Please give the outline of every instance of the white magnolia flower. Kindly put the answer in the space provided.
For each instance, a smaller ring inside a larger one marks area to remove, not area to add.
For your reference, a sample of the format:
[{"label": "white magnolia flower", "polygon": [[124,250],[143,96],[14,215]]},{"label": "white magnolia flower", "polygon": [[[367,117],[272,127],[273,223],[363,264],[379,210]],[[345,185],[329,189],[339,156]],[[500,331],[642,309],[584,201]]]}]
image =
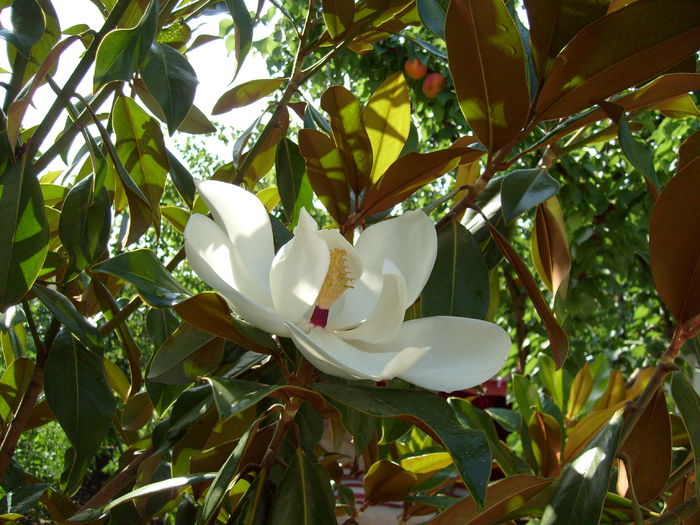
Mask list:
[{"label": "white magnolia flower", "polygon": [[413,211],[366,228],[353,246],[336,230],[319,229],[312,217],[303,209],[293,238],[275,254],[271,226],[265,207],[254,195],[234,185],[216,181],[207,181],[197,185],[215,220],[196,214],[191,217],[184,232],[187,257],[195,272],[226,299],[237,316],[270,333],[291,338],[306,358],[322,372],[345,378],[383,380],[399,377],[414,384],[433,390],[455,391],[476,385],[498,373],[509,352],[510,340],[506,332],[496,325],[482,320],[444,316],[403,321],[405,311],[419,296],[433,268],[437,250],[437,237],[432,221],[421,211]]}]

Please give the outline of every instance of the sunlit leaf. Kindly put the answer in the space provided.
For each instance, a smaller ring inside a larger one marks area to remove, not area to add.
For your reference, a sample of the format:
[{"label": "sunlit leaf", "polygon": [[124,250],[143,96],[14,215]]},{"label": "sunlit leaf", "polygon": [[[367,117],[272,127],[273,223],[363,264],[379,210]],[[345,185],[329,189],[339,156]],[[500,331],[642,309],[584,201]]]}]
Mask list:
[{"label": "sunlit leaf", "polygon": [[233,88],[222,95],[215,104],[212,110],[213,115],[225,113],[235,108],[243,107],[269,95],[278,89],[287,79],[283,78],[275,78],[273,79],[268,79],[250,80]]}]

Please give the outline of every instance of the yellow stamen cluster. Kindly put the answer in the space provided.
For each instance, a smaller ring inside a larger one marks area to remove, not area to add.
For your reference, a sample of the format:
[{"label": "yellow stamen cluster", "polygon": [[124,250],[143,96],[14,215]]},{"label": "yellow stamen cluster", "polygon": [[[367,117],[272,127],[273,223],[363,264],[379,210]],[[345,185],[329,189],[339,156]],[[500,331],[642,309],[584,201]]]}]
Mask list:
[{"label": "yellow stamen cluster", "polygon": [[333,305],[346,289],[352,288],[352,279],[348,271],[345,260],[346,256],[346,252],[341,249],[334,249],[330,251],[330,261],[328,270],[321,288],[315,303],[317,307],[327,310]]}]

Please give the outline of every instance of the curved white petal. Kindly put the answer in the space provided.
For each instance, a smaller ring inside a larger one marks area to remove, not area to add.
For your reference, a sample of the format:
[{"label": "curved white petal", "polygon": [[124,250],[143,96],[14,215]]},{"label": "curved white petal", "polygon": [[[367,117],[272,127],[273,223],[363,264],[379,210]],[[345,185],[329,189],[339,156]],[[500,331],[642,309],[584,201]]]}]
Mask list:
[{"label": "curved white petal", "polygon": [[249,192],[235,185],[219,181],[209,180],[198,183],[197,187],[201,196],[209,208],[215,220],[229,237],[237,253],[264,290],[269,293],[269,283],[268,278],[270,266],[274,256],[274,248],[272,231],[266,208],[259,199]]},{"label": "curved white petal", "polygon": [[238,290],[240,275],[237,275],[232,261],[234,256],[229,239],[213,221],[201,215],[193,215],[188,222],[185,231],[185,247],[187,258],[195,273],[210,286],[227,299],[233,311],[243,319],[264,330],[282,336],[288,336],[288,330],[284,324],[285,320],[269,306]]},{"label": "curved white petal", "polygon": [[364,265],[363,279],[371,290],[377,292],[381,288],[382,270],[385,258],[393,262],[403,274],[407,287],[407,297],[404,309],[411,305],[419,295],[426,283],[434,265],[437,252],[437,235],[432,221],[420,210],[406,212],[401,216],[371,226],[360,235],[355,247]]},{"label": "curved white petal", "polygon": [[499,372],[510,352],[511,342],[507,333],[497,325],[483,320],[455,317],[440,316],[413,320],[404,322],[396,338],[382,345],[370,345],[356,344],[361,348],[393,352],[414,347],[424,348],[429,350],[419,363],[398,374],[401,378],[414,384],[428,389],[449,392],[472,387],[485,381]]},{"label": "curved white petal", "polygon": [[402,276],[398,271],[393,263],[387,260],[383,281],[383,286],[378,300],[374,309],[367,319],[358,326],[349,330],[335,332],[338,337],[344,340],[359,340],[374,344],[386,342],[396,336],[400,329],[403,322],[406,298],[406,285]]},{"label": "curved white petal", "polygon": [[342,330],[356,326],[368,318],[375,307],[377,302],[380,290],[373,290],[369,288],[365,281],[361,278],[353,283],[352,288],[347,290],[331,308],[329,314],[327,329],[332,330]]},{"label": "curved white petal", "polygon": [[316,300],[328,270],[330,259],[328,247],[325,241],[320,237],[316,223],[304,209],[302,209],[298,225],[295,229],[295,237],[282,247],[274,257],[270,271],[270,284],[273,306],[281,315],[290,321],[296,323],[304,316]]},{"label": "curved white petal", "polygon": [[191,249],[187,251],[188,259],[193,249],[206,259],[212,269],[229,285],[242,294],[248,296],[265,305],[272,306],[271,299],[269,293],[261,287],[257,279],[251,274],[250,269],[241,258],[239,251],[235,249],[230,240],[220,226],[206,216],[199,214],[193,214],[188,221],[184,232],[185,246]]},{"label": "curved white petal", "polygon": [[307,334],[294,325],[287,325],[296,345],[309,361],[321,371],[329,374],[347,378],[381,380],[392,379],[417,363],[425,354],[424,349],[414,348],[409,348],[396,352],[392,351],[382,352],[366,352],[340,339],[325,330],[315,326]]}]

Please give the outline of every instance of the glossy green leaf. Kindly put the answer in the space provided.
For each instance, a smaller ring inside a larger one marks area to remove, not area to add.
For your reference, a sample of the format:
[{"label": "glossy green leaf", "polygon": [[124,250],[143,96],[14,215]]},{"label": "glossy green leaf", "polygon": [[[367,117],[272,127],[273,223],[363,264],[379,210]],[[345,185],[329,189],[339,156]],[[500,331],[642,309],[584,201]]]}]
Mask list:
[{"label": "glossy green leaf", "polygon": [[518,133],[524,124],[529,110],[529,91],[526,79],[525,60],[522,44],[515,24],[503,0],[455,0],[450,3],[446,19],[445,32],[450,67],[459,103],[463,113],[473,131],[489,151],[495,151],[508,144]]},{"label": "glossy green leaf", "polygon": [[310,209],[312,205],[312,188],[306,173],[306,165],[297,145],[289,139],[285,138],[278,146],[276,151],[275,170],[277,186],[285,215],[291,227],[295,226],[302,208]]},{"label": "glossy green leaf", "polygon": [[[134,100],[124,96],[120,96],[115,101],[113,113],[113,123],[116,136],[116,150],[125,168],[134,182],[146,198],[153,216],[156,233],[160,232],[160,220],[159,207],[167,172],[170,167],[161,131],[157,121],[150,117]],[[135,234],[130,229],[127,244],[133,243]]]},{"label": "glossy green leaf", "polygon": [[40,184],[42,196],[44,201],[45,206],[53,207],[63,201],[69,190],[70,189],[62,185],[43,183]]},{"label": "glossy green leaf", "polygon": [[0,502],[0,516],[10,514],[24,515],[30,512],[33,507],[50,487],[49,483],[33,483],[13,490],[4,495]]},{"label": "glossy green leaf", "polygon": [[73,271],[80,271],[86,268],[107,250],[111,224],[111,210],[109,196],[107,190],[104,186],[95,194],[94,189],[94,179],[92,175],[75,184],[66,197],[62,207],[59,225],[59,234],[62,243],[69,255],[69,264]]},{"label": "glossy green leaf", "polygon": [[356,455],[361,456],[369,444],[375,436],[376,430],[376,418],[369,415],[337,401],[329,400],[330,404],[337,410],[340,415],[341,422],[346,431],[351,435]]},{"label": "glossy green leaf", "polygon": [[531,47],[537,75],[540,80],[544,79],[551,68],[555,58],[564,47],[583,27],[606,14],[610,0],[525,0],[524,4],[527,12],[530,30]]},{"label": "glossy green leaf", "polygon": [[66,492],[71,493],[79,488],[82,474],[89,465],[112,424],[112,419],[116,411],[116,404],[105,375],[102,358],[76,341],[67,332],[61,331],[55,339],[50,351],[45,370],[45,392],[50,408],[69,439],[76,453],[67,484]]},{"label": "glossy green leaf", "polygon": [[700,4],[694,0],[678,0],[670,3],[665,0],[645,0],[630,3],[626,6],[594,21],[582,29],[562,51],[557,57],[544,84],[536,105],[537,116],[541,121],[568,116],[609,97],[625,89],[653,78],[697,50],[700,45],[698,26],[700,18]]},{"label": "glossy green leaf", "polygon": [[136,70],[142,65],[154,41],[156,35],[158,19],[158,0],[151,0],[148,8],[135,27],[123,29],[116,29],[107,34],[99,45],[95,61],[95,70],[92,90],[96,93],[99,87],[113,81],[128,81]]},{"label": "glossy green leaf", "polygon": [[371,215],[386,210],[403,201],[422,187],[444,174],[456,165],[455,159],[468,152],[468,148],[454,147],[423,154],[414,152],[407,154],[399,158],[390,166],[377,183],[370,187],[362,204],[363,215]]},{"label": "glossy green leaf", "polygon": [[481,430],[466,429],[458,422],[454,413],[445,400],[434,394],[422,391],[338,385],[334,384],[315,384],[312,388],[327,397],[373,416],[380,417],[412,416],[422,421],[432,429],[450,453],[460,475],[480,506],[484,503],[487,482],[491,472],[491,453],[486,438]]},{"label": "glossy green leaf", "polygon": [[532,169],[521,169],[510,172],[503,178],[501,193],[502,210],[506,222],[510,222],[526,211],[545,201],[556,194],[559,189],[559,184],[544,168],[536,168]]},{"label": "glossy green leaf", "polygon": [[48,250],[49,232],[41,190],[38,180],[28,167],[22,162],[11,167],[0,175],[0,243],[4,253],[0,260],[0,311],[4,311],[10,306],[19,302],[29,290],[40,272]]},{"label": "glossy green leaf", "polygon": [[700,314],[700,242],[700,208],[697,204],[700,193],[700,163],[690,163],[674,176],[666,185],[656,201],[652,210],[650,222],[649,245],[651,269],[657,291],[673,315],[682,323],[687,321]]},{"label": "glossy green leaf", "polygon": [[484,319],[489,307],[489,280],[488,271],[479,244],[471,233],[461,224],[455,221],[450,221],[438,230],[438,249],[435,264],[421,296],[421,311],[423,317],[443,315]]},{"label": "glossy green leaf", "polygon": [[223,501],[226,495],[237,479],[240,461],[247,446],[251,430],[247,430],[243,435],[230,455],[217,473],[205,496],[202,506],[198,509],[195,521],[195,525],[205,525],[211,522]]},{"label": "glossy green leaf", "polygon": [[416,0],[418,13],[421,21],[425,27],[441,39],[445,40],[445,22],[449,0]]},{"label": "glossy green leaf", "polygon": [[167,155],[169,166],[169,173],[177,191],[189,208],[192,209],[194,201],[196,189],[193,177],[186,167],[169,151],[167,151]]},{"label": "glossy green leaf", "polygon": [[620,144],[625,155],[635,168],[654,186],[657,191],[660,191],[661,185],[654,167],[653,156],[652,150],[644,144],[634,138],[631,132],[626,118],[622,116],[618,123],[619,128],[618,133]]},{"label": "glossy green leaf", "polygon": [[268,471],[265,469],[257,473],[249,488],[248,488],[233,512],[229,521],[231,525],[264,525],[269,523],[268,516],[272,503],[272,496],[271,485],[268,481]]},{"label": "glossy green leaf", "polygon": [[188,297],[189,293],[174,279],[160,261],[153,251],[145,248],[122,253],[94,266],[93,271],[111,274],[133,284],[144,301],[151,306],[157,308],[170,306]]},{"label": "glossy green leaf", "polygon": [[[156,350],[161,347],[166,340],[174,333],[181,323],[177,316],[168,308],[150,309],[146,316],[146,327],[148,336]],[[146,390],[158,416],[161,418],[166,411],[178,397],[186,387],[186,385],[168,385],[156,382],[146,378],[145,382]],[[147,375],[149,371],[147,368]]]},{"label": "glossy green leaf", "polygon": [[198,82],[195,71],[185,57],[169,45],[154,43],[149,50],[140,69],[141,75],[148,89],[158,102],[164,114],[170,135],[180,126],[192,107]]},{"label": "glossy green leaf", "polygon": [[5,369],[0,378],[0,420],[7,424],[10,420],[10,415],[14,414],[30,381],[34,368],[34,360],[24,357],[15,358]]},{"label": "glossy green leaf", "polygon": [[24,55],[28,56],[33,45],[38,42],[45,30],[45,19],[41,8],[36,0],[13,0],[11,12],[12,31],[0,29],[0,38],[4,39],[14,46]]},{"label": "glossy green leaf", "polygon": [[456,412],[458,420],[464,424],[469,428],[482,430],[490,446],[494,459],[498,464],[500,468],[506,476],[511,476],[523,472],[527,472],[527,468],[523,461],[514,454],[505,443],[499,439],[494,421],[487,413],[471,404],[467,401],[459,398],[450,398],[448,402]]},{"label": "glossy green leaf", "polygon": [[607,492],[623,421],[622,415],[619,411],[587,446],[579,456],[566,466],[562,475],[555,488],[554,494],[546,507],[540,525],[588,525],[599,522]]},{"label": "glossy green leaf", "polygon": [[210,383],[218,412],[222,421],[256,404],[268,395],[280,388],[279,386],[270,386],[248,380],[211,377],[207,377],[206,380]]},{"label": "glossy green leaf", "polygon": [[235,108],[243,107],[269,95],[277,90],[287,79],[283,78],[275,78],[271,79],[265,79],[251,80],[237,86],[228,91],[221,96],[214,105],[212,112],[213,115],[223,114]]},{"label": "glossy green leaf", "polygon": [[67,329],[86,346],[94,350],[100,349],[102,345],[100,341],[99,335],[96,327],[89,322],[76,308],[70,300],[64,295],[57,291],[39,284],[35,283],[31,290],[36,296]]},{"label": "glossy green leaf", "polygon": [[321,106],[329,115],[334,139],[343,160],[349,184],[354,191],[358,193],[369,184],[373,160],[372,146],[365,127],[360,103],[351,92],[340,86],[333,86],[324,93],[321,99]]},{"label": "glossy green leaf", "polygon": [[301,448],[297,448],[294,458],[285,473],[277,488],[270,511],[269,523],[284,525],[335,525],[337,521],[334,512],[334,500],[331,492],[330,481],[325,470],[312,463]]},{"label": "glossy green leaf", "polygon": [[214,370],[222,362],[224,341],[209,333],[200,330],[184,322],[162,345],[152,359],[148,375],[149,380],[167,384],[185,384]]},{"label": "glossy green leaf", "polygon": [[326,29],[333,40],[338,41],[348,32],[354,20],[355,8],[354,0],[322,0],[323,18],[325,23]]},{"label": "glossy green leaf", "polygon": [[397,72],[386,79],[372,95],[363,112],[363,117],[373,154],[373,162],[370,178],[373,183],[377,182],[393,162],[400,156],[410,132],[411,122],[411,113],[408,88],[402,72]]},{"label": "glossy green leaf", "polygon": [[300,131],[298,136],[300,152],[306,160],[308,177],[313,190],[334,220],[339,224],[344,224],[349,214],[350,200],[348,182],[344,164],[340,153],[331,140],[323,133],[319,131],[305,128]]},{"label": "glossy green leaf", "polygon": [[[693,452],[695,469],[696,472],[700,471],[700,398],[690,382],[679,370],[673,374],[673,378],[671,388],[673,398],[677,406],[682,418],[688,434]],[[695,483],[697,499],[700,499],[700,484]]]},{"label": "glossy green leaf", "polygon": [[235,31],[235,46],[234,50],[236,61],[236,67],[234,77],[238,74],[246,56],[251,48],[253,33],[253,23],[249,12],[244,0],[226,0],[226,4],[232,17]]}]

